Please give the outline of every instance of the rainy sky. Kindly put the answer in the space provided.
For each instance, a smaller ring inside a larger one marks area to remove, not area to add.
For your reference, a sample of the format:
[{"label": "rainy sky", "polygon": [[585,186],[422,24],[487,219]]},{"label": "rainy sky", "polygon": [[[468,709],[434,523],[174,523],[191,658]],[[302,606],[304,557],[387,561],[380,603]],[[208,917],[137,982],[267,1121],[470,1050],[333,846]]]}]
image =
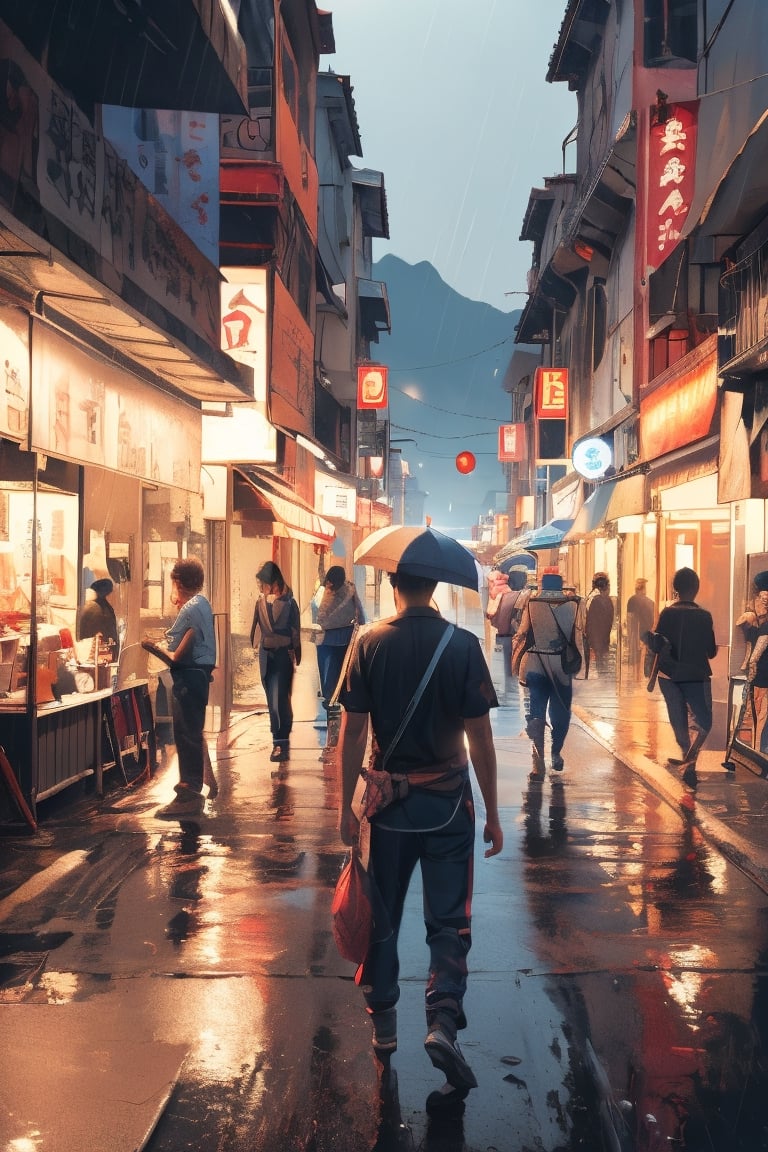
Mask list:
[{"label": "rainy sky", "polygon": [[[433,0],[327,0],[333,14],[336,54],[322,57],[320,65],[351,76],[364,156],[352,160],[356,167],[367,166],[385,172],[391,241],[375,241],[374,258],[390,252],[413,264],[427,259],[456,291],[506,312],[523,307],[523,292],[532,253],[531,243],[518,241],[531,187],[542,186],[543,177],[563,172],[562,142],[576,123],[576,100],[565,84],[547,84],[545,76],[566,8],[566,0]],[[566,153],[566,169],[574,170],[573,144]]]}]

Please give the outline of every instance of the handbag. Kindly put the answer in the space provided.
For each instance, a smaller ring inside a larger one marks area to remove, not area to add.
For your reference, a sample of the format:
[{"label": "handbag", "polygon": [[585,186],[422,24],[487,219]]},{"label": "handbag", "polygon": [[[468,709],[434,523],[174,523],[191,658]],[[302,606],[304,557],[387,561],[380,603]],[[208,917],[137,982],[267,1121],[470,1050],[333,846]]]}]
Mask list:
[{"label": "handbag", "polygon": [[575,642],[573,632],[570,641],[566,636],[558,621],[551,604],[550,609],[554,621],[559,632],[565,643],[561,653],[561,664],[564,673],[569,676],[576,676],[581,669],[582,665],[582,657]]},{"label": "handbag", "polygon": [[337,882],[331,906],[332,928],[337,949],[342,957],[357,964],[362,964],[367,954],[373,929],[373,910],[370,878],[363,865],[359,847],[354,846]]},{"label": "handbag", "polygon": [[[358,816],[369,820],[378,814],[396,800],[402,800],[408,793],[408,777],[404,774],[394,774],[386,770],[386,766],[396,746],[400,740],[454,631],[454,625],[448,623],[421,680],[414,693],[393,739],[383,757],[381,770],[370,766],[361,771],[362,786],[359,781],[353,801],[353,809]],[[358,796],[358,790],[362,787],[362,795]]]}]

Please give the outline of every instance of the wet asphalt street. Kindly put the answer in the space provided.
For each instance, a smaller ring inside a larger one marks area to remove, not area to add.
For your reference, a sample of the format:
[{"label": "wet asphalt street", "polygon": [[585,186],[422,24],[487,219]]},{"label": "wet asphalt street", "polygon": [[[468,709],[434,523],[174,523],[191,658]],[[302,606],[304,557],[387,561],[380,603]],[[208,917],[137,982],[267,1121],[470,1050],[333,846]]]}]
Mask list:
[{"label": "wet asphalt street", "polygon": [[505,844],[503,855],[485,861],[478,841],[467,1028],[460,1041],[479,1081],[459,1119],[429,1121],[424,1099],[442,1081],[424,1053],[423,993],[427,957],[417,881],[412,889],[401,936],[402,996],[399,1008],[399,1045],[389,1078],[379,1076],[352,966],[337,956],[330,931],[329,904],[345,852],[336,835],[336,782],[333,761],[319,758],[326,734],[313,726],[317,705],[311,667],[298,679],[291,759],[278,776],[269,760],[269,731],[264,715],[236,715],[214,750],[221,787],[197,833],[153,818],[173,789],[173,762],[145,786],[50,806],[37,837],[0,839],[0,1149],[4,1152],[183,1152],[356,1152],[406,1150],[495,1152],[682,1148],[702,1152],[768,1149],[767,1074],[768,896],[702,840],[685,813],[660,799],[577,722],[568,737],[565,773],[532,784],[518,701],[494,715]]}]

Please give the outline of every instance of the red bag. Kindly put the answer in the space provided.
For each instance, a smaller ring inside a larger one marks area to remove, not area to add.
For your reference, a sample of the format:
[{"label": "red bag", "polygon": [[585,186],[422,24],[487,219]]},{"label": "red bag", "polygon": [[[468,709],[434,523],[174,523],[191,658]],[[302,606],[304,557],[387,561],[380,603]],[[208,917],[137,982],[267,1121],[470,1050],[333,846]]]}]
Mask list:
[{"label": "red bag", "polygon": [[337,948],[341,956],[357,964],[362,964],[367,955],[373,928],[373,917],[370,880],[361,860],[359,849],[353,847],[349,860],[344,867],[337,883],[331,907],[333,933]]}]

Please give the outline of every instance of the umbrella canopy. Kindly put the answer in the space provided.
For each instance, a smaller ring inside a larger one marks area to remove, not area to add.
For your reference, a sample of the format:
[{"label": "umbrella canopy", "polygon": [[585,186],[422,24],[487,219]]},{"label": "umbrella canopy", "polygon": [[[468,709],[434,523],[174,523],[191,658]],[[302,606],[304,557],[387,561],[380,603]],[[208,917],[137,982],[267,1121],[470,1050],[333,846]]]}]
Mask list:
[{"label": "umbrella canopy", "polygon": [[574,522],[569,519],[557,519],[549,522],[539,528],[531,530],[520,539],[519,545],[529,551],[542,550],[558,546],[562,542],[565,535]]},{"label": "umbrella canopy", "polygon": [[431,528],[404,526],[393,526],[380,529],[370,535],[354,551],[354,562],[393,572],[397,569],[407,574],[478,590],[478,566],[471,552],[452,538]]},{"label": "umbrella canopy", "polygon": [[513,569],[524,569],[528,571],[535,571],[537,566],[537,559],[535,555],[529,552],[522,551],[518,551],[504,556],[501,560],[497,560],[496,567],[501,571],[507,574]]}]

